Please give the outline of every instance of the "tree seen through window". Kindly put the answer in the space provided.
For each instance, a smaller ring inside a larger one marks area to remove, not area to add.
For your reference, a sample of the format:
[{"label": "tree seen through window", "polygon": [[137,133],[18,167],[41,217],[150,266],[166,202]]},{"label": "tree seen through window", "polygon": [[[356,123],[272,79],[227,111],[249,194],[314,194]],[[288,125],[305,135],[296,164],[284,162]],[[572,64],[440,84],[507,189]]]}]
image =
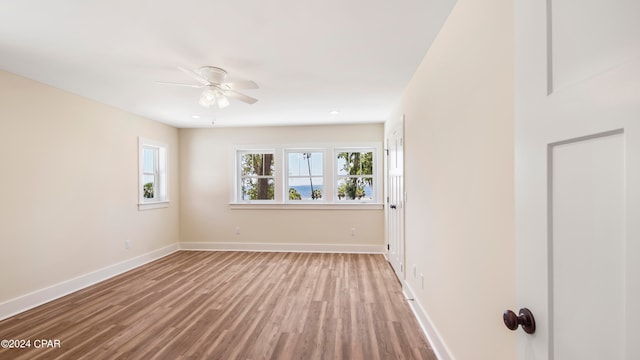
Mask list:
[{"label": "tree seen through window", "polygon": [[242,200],[274,200],[275,196],[275,177],[274,179],[275,168],[274,157],[272,153],[245,153],[240,156],[241,170],[241,180],[242,184],[241,189]]},{"label": "tree seen through window", "polygon": [[371,200],[373,196],[374,179],[373,174],[373,166],[374,160],[372,151],[355,151],[351,152],[337,152],[337,194],[338,200]]}]

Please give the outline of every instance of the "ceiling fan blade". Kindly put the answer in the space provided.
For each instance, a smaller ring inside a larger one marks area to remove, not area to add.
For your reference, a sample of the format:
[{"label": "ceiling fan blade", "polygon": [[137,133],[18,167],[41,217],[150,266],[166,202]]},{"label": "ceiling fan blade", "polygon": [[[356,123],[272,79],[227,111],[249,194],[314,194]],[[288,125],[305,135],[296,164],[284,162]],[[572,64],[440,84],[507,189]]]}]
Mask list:
[{"label": "ceiling fan blade", "polygon": [[178,66],[179,71],[180,70],[200,83],[205,86],[209,84],[209,82],[204,78],[197,73],[191,70]]},{"label": "ceiling fan blade", "polygon": [[223,94],[228,97],[231,98],[250,104],[255,104],[258,100],[249,96],[243,94],[232,90],[222,90]]},{"label": "ceiling fan blade", "polygon": [[249,80],[240,80],[238,81],[228,82],[221,84],[221,87],[225,89],[232,90],[258,89],[259,88],[257,84],[253,81]]},{"label": "ceiling fan blade", "polygon": [[155,83],[160,84],[167,85],[171,85],[188,87],[197,88],[201,88],[205,87],[205,85],[189,84],[180,83],[170,82],[155,81]]}]

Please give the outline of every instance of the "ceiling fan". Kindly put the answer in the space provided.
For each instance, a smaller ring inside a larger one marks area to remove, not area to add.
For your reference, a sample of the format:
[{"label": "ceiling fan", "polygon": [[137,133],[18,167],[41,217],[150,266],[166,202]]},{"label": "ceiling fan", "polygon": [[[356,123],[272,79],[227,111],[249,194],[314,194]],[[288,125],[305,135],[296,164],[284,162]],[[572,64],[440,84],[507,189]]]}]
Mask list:
[{"label": "ceiling fan", "polygon": [[191,84],[168,82],[157,82],[161,84],[183,86],[203,89],[199,100],[199,104],[207,108],[215,105],[219,108],[226,108],[229,104],[229,98],[241,101],[249,104],[253,104],[259,100],[236,91],[238,90],[253,89],[257,89],[258,85],[254,81],[248,80],[242,80],[230,82],[225,82],[227,75],[227,71],[221,68],[210,66],[201,66],[197,72],[180,67],[177,68],[199,83],[200,84]]}]

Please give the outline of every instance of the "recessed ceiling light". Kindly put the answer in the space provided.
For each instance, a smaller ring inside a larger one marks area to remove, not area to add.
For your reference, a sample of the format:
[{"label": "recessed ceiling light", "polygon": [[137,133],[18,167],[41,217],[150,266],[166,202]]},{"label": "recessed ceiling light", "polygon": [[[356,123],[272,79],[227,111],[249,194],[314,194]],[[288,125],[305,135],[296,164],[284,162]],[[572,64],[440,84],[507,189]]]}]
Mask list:
[{"label": "recessed ceiling light", "polygon": [[332,115],[336,115],[339,114],[339,111],[335,110],[334,110],[330,111],[331,116]]},{"label": "recessed ceiling light", "polygon": [[194,119],[199,119],[200,117],[200,115],[192,115],[191,117]]}]

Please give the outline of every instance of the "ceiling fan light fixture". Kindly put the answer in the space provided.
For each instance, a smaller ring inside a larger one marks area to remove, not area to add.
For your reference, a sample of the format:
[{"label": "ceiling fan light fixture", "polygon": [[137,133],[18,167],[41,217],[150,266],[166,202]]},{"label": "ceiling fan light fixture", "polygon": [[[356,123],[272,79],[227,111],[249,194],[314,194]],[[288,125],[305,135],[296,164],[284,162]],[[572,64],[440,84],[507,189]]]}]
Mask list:
[{"label": "ceiling fan light fixture", "polygon": [[216,92],[213,88],[208,86],[203,91],[199,100],[199,104],[207,108],[208,108],[213,104],[215,103],[216,99]]},{"label": "ceiling fan light fixture", "polygon": [[230,103],[228,99],[223,93],[222,91],[218,90],[216,92],[216,100],[218,108],[222,109],[223,108],[227,107]]}]

